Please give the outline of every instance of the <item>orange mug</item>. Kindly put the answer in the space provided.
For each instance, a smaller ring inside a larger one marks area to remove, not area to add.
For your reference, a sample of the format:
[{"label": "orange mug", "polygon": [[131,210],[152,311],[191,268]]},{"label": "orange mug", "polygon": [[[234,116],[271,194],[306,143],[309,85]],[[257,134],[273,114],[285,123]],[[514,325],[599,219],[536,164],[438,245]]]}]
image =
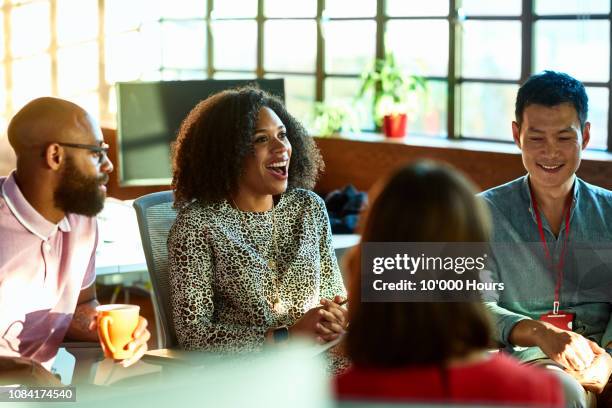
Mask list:
[{"label": "orange mug", "polygon": [[125,359],[131,357],[135,351],[128,350],[127,346],[133,339],[133,334],[139,322],[139,313],[140,307],[136,305],[122,304],[109,304],[96,307],[97,315],[97,323],[99,338],[104,347],[105,356],[119,360]]}]

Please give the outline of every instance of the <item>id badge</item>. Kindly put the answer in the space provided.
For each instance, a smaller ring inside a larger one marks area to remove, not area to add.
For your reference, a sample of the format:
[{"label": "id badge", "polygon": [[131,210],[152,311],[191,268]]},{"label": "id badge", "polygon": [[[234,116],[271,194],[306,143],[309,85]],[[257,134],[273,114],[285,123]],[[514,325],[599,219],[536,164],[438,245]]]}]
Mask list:
[{"label": "id badge", "polygon": [[560,311],[556,314],[551,311],[540,316],[539,320],[543,322],[549,323],[558,328],[564,330],[573,330],[573,322],[575,317],[575,313],[570,312]]}]

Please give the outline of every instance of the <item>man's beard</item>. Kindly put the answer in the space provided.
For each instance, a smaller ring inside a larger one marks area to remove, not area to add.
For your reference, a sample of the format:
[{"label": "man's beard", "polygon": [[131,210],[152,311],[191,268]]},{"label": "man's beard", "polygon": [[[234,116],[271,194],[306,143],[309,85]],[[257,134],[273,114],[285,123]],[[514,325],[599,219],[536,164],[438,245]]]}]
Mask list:
[{"label": "man's beard", "polygon": [[99,213],[102,209],[104,205],[105,195],[103,191],[99,189],[100,184],[105,184],[108,180],[108,175],[105,174],[100,177],[90,177],[83,174],[79,171],[70,157],[66,157],[64,168],[62,172],[60,184],[54,193],[54,200],[55,206],[67,213],[72,213],[92,217]]}]

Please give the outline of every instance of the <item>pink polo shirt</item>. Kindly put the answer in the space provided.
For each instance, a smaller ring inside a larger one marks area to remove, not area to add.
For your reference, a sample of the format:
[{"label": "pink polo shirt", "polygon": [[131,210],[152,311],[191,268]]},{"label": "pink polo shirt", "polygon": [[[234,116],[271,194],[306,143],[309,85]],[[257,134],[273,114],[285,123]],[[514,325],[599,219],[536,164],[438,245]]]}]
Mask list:
[{"label": "pink polo shirt", "polygon": [[0,355],[27,357],[39,362],[49,369],[70,324],[81,289],[90,286],[95,281],[95,252],[97,244],[97,224],[95,218],[69,214],[58,224],[50,223],[30,205],[19,189],[13,172],[7,177],[0,177]]}]

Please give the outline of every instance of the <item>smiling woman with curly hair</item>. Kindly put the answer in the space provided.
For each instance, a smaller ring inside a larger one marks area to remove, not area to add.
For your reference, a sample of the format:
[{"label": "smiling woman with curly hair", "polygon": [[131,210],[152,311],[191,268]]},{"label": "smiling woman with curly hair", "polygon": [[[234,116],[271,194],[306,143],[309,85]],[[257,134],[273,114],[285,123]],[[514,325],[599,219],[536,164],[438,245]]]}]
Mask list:
[{"label": "smiling woman with curly hair", "polygon": [[247,87],[220,92],[199,103],[189,114],[181,126],[175,147],[173,184],[178,215],[168,239],[171,294],[177,339],[184,348],[234,352],[258,350],[265,343],[281,342],[293,336],[306,336],[322,343],[336,339],[344,331],[347,311],[337,304],[342,301],[345,291],[332,245],[330,227],[323,201],[311,191],[323,163],[317,148],[302,126],[287,112],[281,101],[258,89]]},{"label": "smiling woman with curly hair", "polygon": [[253,150],[253,137],[261,108],[265,106],[276,114],[284,126],[286,137],[291,146],[292,154],[288,172],[287,189],[300,188],[311,189],[315,184],[319,171],[323,169],[323,162],[316,146],[303,127],[294,117],[289,114],[280,100],[256,88],[243,88],[218,93],[199,103],[189,114],[182,125],[177,138],[173,163],[173,181],[176,203],[180,206],[194,199],[207,203],[223,201],[237,191],[244,160]]}]

